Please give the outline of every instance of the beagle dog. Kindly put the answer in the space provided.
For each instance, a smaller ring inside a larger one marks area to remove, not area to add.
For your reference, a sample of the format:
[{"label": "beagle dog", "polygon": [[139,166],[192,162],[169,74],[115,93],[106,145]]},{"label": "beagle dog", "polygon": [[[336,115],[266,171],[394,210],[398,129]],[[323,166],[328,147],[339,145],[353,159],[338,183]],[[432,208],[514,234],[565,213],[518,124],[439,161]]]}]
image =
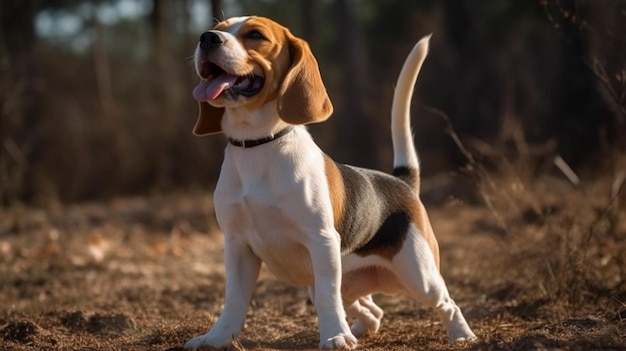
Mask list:
[{"label": "beagle dog", "polygon": [[199,115],[193,131],[198,136],[223,132],[229,140],[214,197],[217,220],[224,234],[226,282],[225,304],[222,313],[209,331],[188,341],[184,348],[225,347],[241,332],[262,261],[277,278],[292,284],[307,287],[317,312],[321,349],[356,348],[358,336],[377,332],[384,312],[373,302],[372,293],[403,293],[435,309],[447,331],[450,342],[475,339],[460,309],[451,298],[439,270],[439,248],[424,207],[419,197],[420,171],[410,126],[410,103],[414,85],[428,49],[429,36],[420,40],[407,58],[398,80],[393,101],[391,125],[394,155],[394,169],[392,174],[335,163],[315,143],[304,125],[324,121],[331,115],[333,108],[321,78],[317,63],[307,43],[296,37],[286,28],[264,17],[233,17],[217,24],[214,29],[202,34],[194,54],[195,68],[201,81],[192,94],[199,103]]}]

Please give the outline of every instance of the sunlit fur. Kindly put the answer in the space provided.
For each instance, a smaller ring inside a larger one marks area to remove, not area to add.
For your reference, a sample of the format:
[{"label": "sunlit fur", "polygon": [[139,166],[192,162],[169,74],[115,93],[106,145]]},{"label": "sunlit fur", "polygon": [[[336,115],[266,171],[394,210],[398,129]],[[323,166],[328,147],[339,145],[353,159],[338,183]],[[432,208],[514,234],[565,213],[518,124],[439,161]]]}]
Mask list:
[{"label": "sunlit fur", "polygon": [[[397,176],[372,170],[337,164],[316,145],[305,126],[296,125],[292,131],[277,139],[254,148],[243,148],[228,144],[214,198],[217,219],[225,237],[226,295],[224,309],[218,320],[207,333],[191,339],[184,347],[227,347],[242,328],[262,261],[279,279],[292,284],[307,287],[317,311],[321,348],[356,348],[358,335],[377,332],[384,313],[373,301],[371,293],[403,293],[435,309],[447,331],[450,342],[475,339],[458,306],[451,299],[439,269],[439,249],[418,191],[419,165],[411,136],[409,107],[413,86],[426,55],[429,36],[418,43],[409,56],[399,78],[394,100],[392,133]],[[270,136],[289,125],[287,116],[280,116],[275,100],[266,102],[258,108],[249,109],[250,100],[226,107],[221,122],[222,131],[230,138],[243,139]],[[226,31],[236,31],[234,26],[245,27],[246,18],[217,26]],[[265,29],[285,30],[267,19],[251,17]],[[316,65],[309,72],[318,70],[314,58],[306,46],[306,64]],[[316,87],[325,91],[303,91],[314,95],[313,100],[327,95],[322,84]],[[246,43],[240,41],[238,53],[246,49]],[[279,87],[284,82],[266,82]],[[293,45],[289,42],[277,42],[276,45]],[[328,113],[328,107],[314,113]],[[298,104],[291,104],[290,111],[297,109]],[[350,327],[347,317],[355,321]]]}]

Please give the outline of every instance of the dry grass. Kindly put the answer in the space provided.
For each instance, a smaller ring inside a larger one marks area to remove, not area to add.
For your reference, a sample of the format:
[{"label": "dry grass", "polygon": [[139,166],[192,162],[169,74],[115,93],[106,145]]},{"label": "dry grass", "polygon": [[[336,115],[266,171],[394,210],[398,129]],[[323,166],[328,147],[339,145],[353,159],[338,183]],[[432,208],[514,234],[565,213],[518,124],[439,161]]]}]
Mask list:
[{"label": "dry grass", "polygon": [[[11,350],[47,349],[52,350],[179,350],[187,339],[205,331],[219,314],[223,301],[224,281],[220,234],[211,218],[210,194],[121,199],[105,203],[90,203],[45,209],[15,208],[0,212],[0,345]],[[376,296],[377,301],[386,311],[380,333],[360,340],[360,350],[428,350],[626,349],[626,227],[620,212],[611,223],[605,212],[610,185],[599,180],[585,194],[554,178],[544,178],[522,187],[510,178],[491,178],[506,197],[492,193],[493,207],[467,206],[458,201],[429,210],[440,241],[444,275],[452,293],[480,340],[473,344],[447,345],[443,328],[432,312],[401,296]],[[318,342],[315,312],[305,289],[291,287],[275,280],[268,272],[262,272],[244,330],[233,347],[238,350],[300,350],[314,348]],[[531,199],[539,200],[539,215],[533,208]],[[517,211],[512,209],[505,199],[515,199]],[[494,220],[494,208],[501,219]]]}]

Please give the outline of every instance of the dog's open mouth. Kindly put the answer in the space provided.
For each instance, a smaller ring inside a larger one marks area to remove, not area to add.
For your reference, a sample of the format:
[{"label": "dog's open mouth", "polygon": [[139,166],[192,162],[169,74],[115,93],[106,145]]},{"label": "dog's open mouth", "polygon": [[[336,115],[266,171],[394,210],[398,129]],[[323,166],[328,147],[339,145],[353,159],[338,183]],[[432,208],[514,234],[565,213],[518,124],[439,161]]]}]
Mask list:
[{"label": "dog's open mouth", "polygon": [[234,75],[229,73],[212,63],[206,61],[201,68],[200,73],[203,78],[199,85],[193,91],[194,98],[199,101],[210,101],[214,100],[223,93],[234,97],[239,95],[249,97],[258,93],[263,88],[264,78],[256,75],[252,73],[240,76]]}]

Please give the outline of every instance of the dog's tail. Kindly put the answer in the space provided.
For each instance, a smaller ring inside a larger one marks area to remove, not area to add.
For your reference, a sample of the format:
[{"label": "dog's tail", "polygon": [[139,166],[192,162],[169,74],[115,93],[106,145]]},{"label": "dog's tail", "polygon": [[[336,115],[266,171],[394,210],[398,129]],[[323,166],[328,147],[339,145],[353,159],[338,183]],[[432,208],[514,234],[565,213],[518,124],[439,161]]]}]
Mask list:
[{"label": "dog's tail", "polygon": [[407,58],[400,73],[394,93],[392,109],[392,121],[391,125],[394,156],[394,166],[393,175],[402,179],[410,185],[418,194],[420,186],[420,170],[419,161],[413,141],[413,136],[410,121],[410,109],[412,96],[417,77],[428,52],[430,35],[424,37],[416,44]]}]

